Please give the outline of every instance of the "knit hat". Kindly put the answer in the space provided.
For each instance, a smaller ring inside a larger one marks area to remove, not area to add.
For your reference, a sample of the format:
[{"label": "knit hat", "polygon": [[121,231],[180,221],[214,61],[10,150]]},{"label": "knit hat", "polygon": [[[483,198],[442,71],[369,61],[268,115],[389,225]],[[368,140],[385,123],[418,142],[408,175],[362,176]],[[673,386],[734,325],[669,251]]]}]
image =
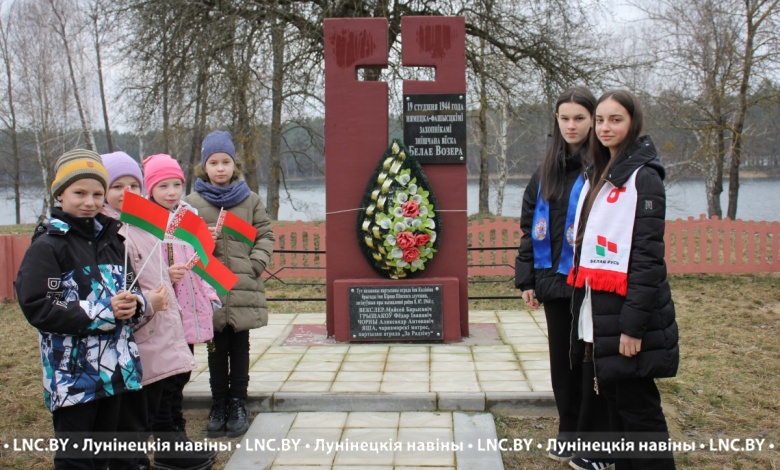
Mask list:
[{"label": "knit hat", "polygon": [[130,156],[124,152],[116,152],[100,155],[108,174],[108,186],[111,187],[117,179],[126,176],[130,176],[135,178],[139,184],[143,184],[144,179],[138,162]]},{"label": "knit hat", "polygon": [[75,149],[67,152],[57,159],[55,166],[55,177],[51,186],[52,195],[56,198],[69,186],[79,179],[91,178],[100,182],[106,192],[108,185],[108,174],[102,163],[100,156],[94,151],[83,149]]},{"label": "knit hat", "polygon": [[207,159],[213,154],[222,152],[228,154],[235,163],[236,158],[235,149],[230,133],[226,131],[213,131],[204,138],[202,145],[202,166],[205,167]]},{"label": "knit hat", "polygon": [[147,193],[151,195],[154,186],[163,180],[170,178],[179,178],[184,182],[185,178],[182,170],[177,161],[167,154],[156,154],[145,158],[143,162],[144,174],[144,186],[146,187]]}]

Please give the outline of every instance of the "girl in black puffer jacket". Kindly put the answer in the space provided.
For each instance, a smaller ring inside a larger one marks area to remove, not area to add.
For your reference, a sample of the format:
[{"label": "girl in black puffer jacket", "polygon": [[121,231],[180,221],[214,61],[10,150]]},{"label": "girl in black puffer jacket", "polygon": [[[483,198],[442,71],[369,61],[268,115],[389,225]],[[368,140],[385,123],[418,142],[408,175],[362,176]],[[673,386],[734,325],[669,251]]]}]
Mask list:
[{"label": "girl in black puffer jacket", "polygon": [[[578,205],[575,263],[568,280],[575,288],[575,310],[578,334],[594,343],[594,363],[598,390],[607,398],[614,440],[625,438],[638,451],[641,443],[650,443],[649,448],[663,448],[669,436],[654,378],[675,376],[679,361],[678,332],[664,258],[665,192],[662,181],[664,173],[651,138],[638,136],[642,129],[642,114],[638,102],[628,91],[607,92],[600,98],[596,109],[595,132],[597,139],[591,139],[591,152],[594,162]],[[673,454],[669,451],[640,455],[623,455],[627,459],[617,462],[617,468],[674,468]]]},{"label": "girl in black puffer jacket", "polygon": [[537,308],[543,302],[548,332],[551,380],[559,418],[557,446],[547,454],[552,460],[567,461],[573,458],[572,444],[585,432],[599,431],[598,422],[604,423],[603,416],[606,412],[606,402],[593,394],[593,365],[583,368],[583,343],[578,341],[570,345],[572,326],[571,302],[573,289],[565,282],[573,261],[573,225],[577,202],[584,183],[583,172],[583,156],[587,154],[596,101],[591,92],[582,86],[565,90],[559,97],[556,104],[554,129],[541,167],[535,172],[525,190],[521,218],[522,239],[515,265],[515,286],[523,291],[522,297],[529,308]]}]

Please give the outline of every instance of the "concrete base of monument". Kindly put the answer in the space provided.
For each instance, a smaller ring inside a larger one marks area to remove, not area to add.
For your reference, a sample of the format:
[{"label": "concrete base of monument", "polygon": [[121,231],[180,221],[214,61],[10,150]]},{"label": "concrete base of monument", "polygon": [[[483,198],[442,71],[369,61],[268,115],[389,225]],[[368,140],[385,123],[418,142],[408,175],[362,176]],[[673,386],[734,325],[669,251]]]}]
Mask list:
[{"label": "concrete base of monument", "polygon": [[455,342],[461,340],[459,280],[453,276],[404,280],[358,279],[346,279],[334,281],[334,330],[336,342],[405,342],[409,341],[436,342]]}]

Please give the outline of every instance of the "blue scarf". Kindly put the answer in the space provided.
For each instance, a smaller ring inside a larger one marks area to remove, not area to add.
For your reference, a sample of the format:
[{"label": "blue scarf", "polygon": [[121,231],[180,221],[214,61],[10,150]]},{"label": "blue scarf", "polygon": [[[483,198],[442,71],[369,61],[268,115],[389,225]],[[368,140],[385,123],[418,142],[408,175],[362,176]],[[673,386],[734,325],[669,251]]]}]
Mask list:
[{"label": "blue scarf", "polygon": [[205,200],[216,207],[229,208],[236,206],[248,198],[251,192],[245,180],[240,180],[233,184],[225,187],[217,187],[199,178],[195,181],[195,191],[199,193]]},{"label": "blue scarf", "polygon": [[[552,255],[550,238],[548,234],[549,222],[549,202],[542,197],[540,183],[534,214],[532,234],[534,261],[534,269],[552,268]],[[584,177],[580,173],[571,190],[564,229],[564,240],[561,250],[557,273],[568,275],[573,265],[574,241],[574,223],[579,197],[584,184]]]}]

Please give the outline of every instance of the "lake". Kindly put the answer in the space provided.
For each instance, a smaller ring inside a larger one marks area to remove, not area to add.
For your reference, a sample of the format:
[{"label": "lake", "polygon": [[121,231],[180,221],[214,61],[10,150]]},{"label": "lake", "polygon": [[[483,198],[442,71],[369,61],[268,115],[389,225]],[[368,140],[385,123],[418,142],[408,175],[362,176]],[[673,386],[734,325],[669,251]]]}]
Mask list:
[{"label": "lake", "polygon": [[[775,204],[780,200],[780,179],[743,179],[741,183],[737,215],[744,220],[780,221],[780,211]],[[282,191],[279,220],[325,220],[325,190],[323,181],[293,181],[288,183],[291,200],[287,198],[286,192]],[[667,219],[685,218],[706,213],[706,203],[703,180],[686,180],[667,184]],[[42,206],[41,201],[44,193],[42,189],[27,189],[23,197],[23,223],[34,223]],[[505,191],[503,216],[519,217],[523,192],[525,188],[524,184],[509,184]],[[11,188],[0,188],[0,225],[14,224],[14,209],[13,192]],[[468,214],[477,213],[478,203],[478,182],[468,182]],[[491,188],[490,208],[494,213],[496,209],[496,195],[495,188]],[[727,194],[724,190],[721,200],[724,213],[727,207]],[[265,188],[261,188],[260,194],[265,198]]]}]

